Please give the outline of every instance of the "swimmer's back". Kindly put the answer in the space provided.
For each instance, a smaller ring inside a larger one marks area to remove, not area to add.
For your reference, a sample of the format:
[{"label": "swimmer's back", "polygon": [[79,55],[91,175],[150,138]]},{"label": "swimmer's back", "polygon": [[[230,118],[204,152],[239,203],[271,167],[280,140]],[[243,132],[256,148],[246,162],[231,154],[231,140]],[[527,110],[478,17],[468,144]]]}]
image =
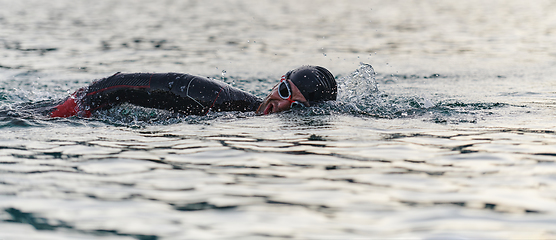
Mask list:
[{"label": "swimmer's back", "polygon": [[79,89],[61,104],[55,107],[50,114],[51,117],[67,117],[76,115],[89,117],[93,111],[111,107],[125,102],[140,106],[162,109],[178,112],[189,115],[206,115],[210,110],[217,111],[255,111],[262,100],[253,95],[230,86],[222,82],[203,77],[188,74],[172,73],[135,73],[129,74],[117,73],[109,77],[97,81],[87,87]]}]

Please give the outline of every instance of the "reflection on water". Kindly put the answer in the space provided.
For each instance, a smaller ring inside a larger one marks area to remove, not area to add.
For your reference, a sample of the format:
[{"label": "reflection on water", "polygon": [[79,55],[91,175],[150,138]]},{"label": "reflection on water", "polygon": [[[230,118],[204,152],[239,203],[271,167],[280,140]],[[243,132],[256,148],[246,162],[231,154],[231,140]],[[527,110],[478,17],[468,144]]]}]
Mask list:
[{"label": "reflection on water", "polygon": [[[141,239],[155,239],[151,236],[192,239],[221,237],[234,238],[244,236],[301,237],[315,239],[322,237],[395,236],[405,232],[412,236],[435,236],[435,228],[455,235],[506,238],[511,229],[519,229],[520,236],[543,236],[545,229],[553,229],[552,209],[556,207],[550,193],[554,163],[552,143],[556,142],[553,132],[529,132],[516,129],[489,130],[467,129],[434,131],[414,129],[389,130],[376,127],[363,127],[368,120],[341,116],[308,123],[308,118],[286,121],[283,116],[211,121],[210,126],[184,123],[136,130],[111,126],[51,128],[51,134],[27,134],[32,128],[18,131],[18,137],[2,142],[2,194],[0,203],[5,210],[4,221],[29,224],[40,230],[61,231],[60,237],[67,233]],[[24,227],[17,227],[7,232],[16,236]]]},{"label": "reflection on water", "polygon": [[[64,0],[44,1],[0,1],[0,239],[370,239],[412,238],[417,239],[549,239],[555,238],[556,107],[553,61],[554,5],[549,1],[467,1],[463,2],[335,1],[121,1],[71,2]],[[165,111],[126,105],[96,112],[92,118],[49,119],[40,114],[40,109],[94,80],[119,72],[186,72],[210,76],[264,97],[285,71],[303,64],[323,65],[336,74],[340,89],[339,100],[268,116],[257,116],[252,113],[210,113],[206,116],[185,116]]]}]

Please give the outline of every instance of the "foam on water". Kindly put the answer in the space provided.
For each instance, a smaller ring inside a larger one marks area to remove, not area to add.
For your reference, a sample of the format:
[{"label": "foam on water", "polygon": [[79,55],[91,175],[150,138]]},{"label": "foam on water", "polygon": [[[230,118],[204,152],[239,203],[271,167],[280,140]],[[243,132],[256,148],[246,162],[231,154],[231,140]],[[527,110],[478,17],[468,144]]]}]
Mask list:
[{"label": "foam on water", "polygon": [[[440,101],[436,103],[425,97],[412,95],[406,96],[393,92],[380,91],[376,78],[376,73],[370,64],[361,63],[357,69],[343,77],[338,77],[338,97],[337,101],[324,102],[306,109],[297,109],[289,111],[298,114],[311,116],[341,114],[356,116],[380,118],[397,118],[422,117],[426,120],[440,123],[449,121],[453,123],[475,121],[469,116],[486,109],[505,107],[504,103],[466,103],[459,101]],[[44,126],[40,124],[35,124],[30,122],[47,119],[45,114],[50,106],[63,99],[52,99],[56,96],[64,96],[66,95],[48,93],[48,89],[38,88],[32,85],[30,90],[22,90],[20,85],[25,85],[25,80],[19,81],[18,88],[8,89],[1,92],[7,98],[2,101],[3,127],[20,126]],[[218,113],[212,112],[206,116],[188,116],[163,110],[151,109],[126,104],[110,109],[98,111],[93,115],[93,119],[120,126],[146,126],[154,124],[171,124],[183,122],[196,123],[204,122],[221,117],[225,118],[250,117],[255,115],[251,113]],[[239,87],[245,87],[258,96],[264,96],[266,91],[262,91],[260,85],[272,87],[274,79],[247,79],[241,80],[237,77],[232,76],[220,79]],[[257,82],[264,84],[253,84]]]}]

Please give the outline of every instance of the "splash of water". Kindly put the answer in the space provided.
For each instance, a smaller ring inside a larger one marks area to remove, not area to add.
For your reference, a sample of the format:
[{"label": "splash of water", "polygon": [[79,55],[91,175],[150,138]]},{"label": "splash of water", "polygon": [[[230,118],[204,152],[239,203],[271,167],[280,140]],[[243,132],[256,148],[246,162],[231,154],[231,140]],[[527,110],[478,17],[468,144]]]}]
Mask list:
[{"label": "splash of water", "polygon": [[378,84],[376,80],[376,73],[371,65],[361,62],[358,68],[347,76],[338,79],[338,97],[335,106],[336,111],[354,114],[360,114],[383,117],[390,107],[385,107],[384,99],[380,97],[381,92],[379,91]]},{"label": "splash of water", "polygon": [[375,72],[372,66],[361,62],[360,66],[352,73],[342,78],[338,79],[338,97],[336,103],[329,102],[315,107],[311,112],[317,115],[328,114],[344,114],[368,116],[383,118],[401,118],[421,116],[425,116],[425,120],[441,123],[450,123],[475,122],[479,115],[490,113],[484,111],[492,108],[503,107],[506,105],[499,103],[465,103],[448,99],[448,100],[433,101],[422,95],[401,95],[394,92],[387,93],[379,90]]},{"label": "splash of water", "polygon": [[365,103],[375,100],[379,92],[377,83],[375,78],[376,74],[373,68],[370,64],[360,63],[360,66],[353,72],[349,75],[338,80],[338,101],[358,104]]}]

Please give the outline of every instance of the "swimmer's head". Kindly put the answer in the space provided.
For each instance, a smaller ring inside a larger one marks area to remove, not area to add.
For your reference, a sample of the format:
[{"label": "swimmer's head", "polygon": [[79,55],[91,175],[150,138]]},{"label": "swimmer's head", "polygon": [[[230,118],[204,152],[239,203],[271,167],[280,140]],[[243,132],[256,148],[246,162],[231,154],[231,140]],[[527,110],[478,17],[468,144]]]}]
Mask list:
[{"label": "swimmer's head", "polygon": [[287,110],[295,106],[309,106],[315,102],[331,100],[336,100],[337,92],[337,87],[336,82],[332,74],[325,68],[317,66],[303,66],[290,71],[284,75],[278,84],[273,88],[271,92],[263,101],[256,112],[259,114],[266,114],[279,112]]},{"label": "swimmer's head", "polygon": [[318,66],[303,66],[287,72],[284,78],[291,80],[301,92],[307,101],[314,102],[332,100],[336,100],[337,94],[337,85],[334,76],[325,68]]}]

